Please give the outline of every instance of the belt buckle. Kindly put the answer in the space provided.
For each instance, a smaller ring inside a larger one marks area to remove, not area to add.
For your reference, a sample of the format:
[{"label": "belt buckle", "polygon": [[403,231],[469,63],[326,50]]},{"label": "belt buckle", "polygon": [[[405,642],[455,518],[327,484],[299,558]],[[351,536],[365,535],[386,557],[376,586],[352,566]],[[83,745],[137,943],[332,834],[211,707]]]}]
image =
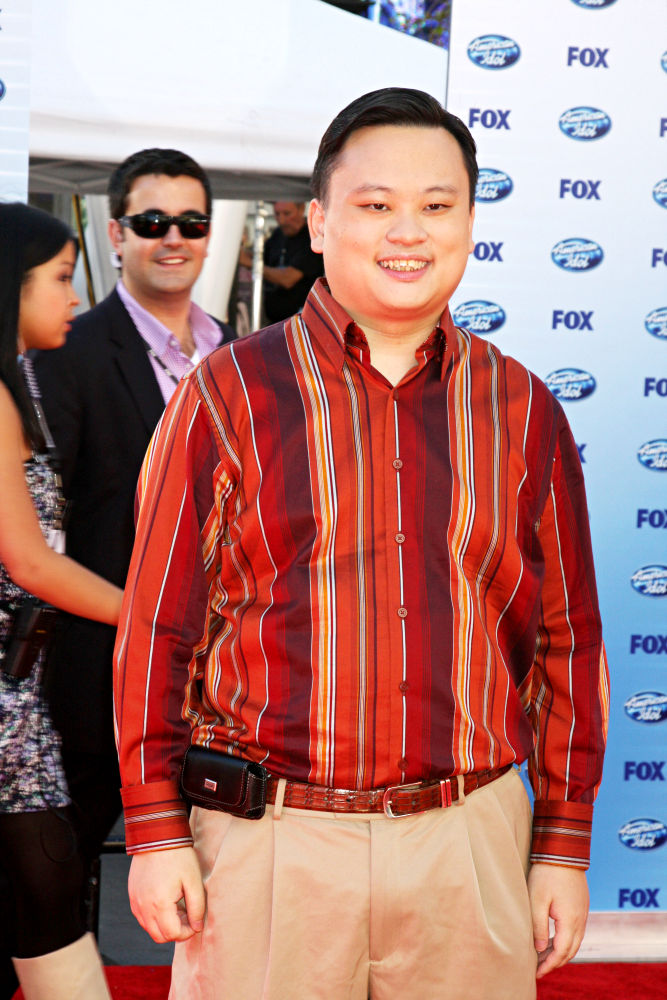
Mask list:
[{"label": "belt buckle", "polygon": [[447,808],[452,805],[452,788],[450,783],[450,779],[441,779],[439,783],[440,784],[441,800],[441,808]]},{"label": "belt buckle", "polygon": [[382,800],[383,810],[385,814],[388,818],[396,819],[405,818],[426,810],[417,810],[404,813],[395,813],[392,808],[391,799],[392,793],[397,790],[402,791],[421,788],[423,781],[407,784],[402,784],[387,786],[384,791]]}]

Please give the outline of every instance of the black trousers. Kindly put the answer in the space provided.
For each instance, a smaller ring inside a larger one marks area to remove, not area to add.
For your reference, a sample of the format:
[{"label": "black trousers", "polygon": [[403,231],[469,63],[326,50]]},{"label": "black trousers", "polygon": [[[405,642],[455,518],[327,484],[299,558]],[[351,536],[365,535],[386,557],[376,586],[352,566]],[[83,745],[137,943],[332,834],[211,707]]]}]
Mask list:
[{"label": "black trousers", "polygon": [[31,958],[59,949],[79,939],[85,931],[81,902],[87,868],[79,850],[71,807],[47,809],[35,812],[0,814],[0,855],[3,867],[3,876],[8,888],[8,898],[3,901],[3,919],[9,926],[3,927],[3,943],[7,942],[9,956]]},{"label": "black trousers", "polygon": [[11,1000],[18,986],[11,957],[32,957],[55,950],[76,941],[87,929],[89,871],[121,810],[120,781],[117,758],[69,751],[63,753],[63,761],[73,803],[70,808],[21,814],[0,814],[0,900],[0,1000]]},{"label": "black trousers", "polygon": [[3,868],[0,867],[0,899],[2,903],[0,907],[0,1000],[12,1000],[18,986],[18,982],[11,959],[11,951],[10,942],[11,936],[14,932],[14,918],[11,886]]}]

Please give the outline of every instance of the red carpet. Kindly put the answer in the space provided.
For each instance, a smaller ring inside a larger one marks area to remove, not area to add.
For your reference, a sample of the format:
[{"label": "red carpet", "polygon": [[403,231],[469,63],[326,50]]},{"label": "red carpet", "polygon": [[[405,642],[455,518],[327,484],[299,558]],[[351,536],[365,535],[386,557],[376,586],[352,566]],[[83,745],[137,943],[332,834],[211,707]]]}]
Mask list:
[{"label": "red carpet", "polygon": [[538,982],[537,1000],[664,1000],[667,996],[667,963],[582,963],[569,965],[556,970]]},{"label": "red carpet", "polygon": [[169,990],[171,971],[170,966],[130,966],[126,967],[116,966],[110,966],[105,969],[113,1000],[167,1000]]},{"label": "red carpet", "polygon": [[105,969],[113,1000],[167,1000],[171,978],[171,967],[167,965],[110,965]]},{"label": "red carpet", "polygon": [[[169,966],[107,966],[105,970],[110,990],[113,1000],[167,1000],[169,990],[171,970]],[[13,1000],[23,1000],[23,993],[20,988],[15,994]]]},{"label": "red carpet", "polygon": [[[660,1000],[667,997],[667,964],[661,963],[630,964],[626,963],[603,964],[599,963],[587,963],[567,966],[552,973],[544,980],[538,981],[538,1000],[628,1000]],[[170,978],[170,968],[162,966],[110,966],[106,970],[113,1000],[167,1000]],[[490,997],[485,998],[471,996],[470,1000],[494,1000]],[[19,990],[13,1000],[22,1000],[22,994]],[[296,996],[289,1000],[301,1000]]]}]

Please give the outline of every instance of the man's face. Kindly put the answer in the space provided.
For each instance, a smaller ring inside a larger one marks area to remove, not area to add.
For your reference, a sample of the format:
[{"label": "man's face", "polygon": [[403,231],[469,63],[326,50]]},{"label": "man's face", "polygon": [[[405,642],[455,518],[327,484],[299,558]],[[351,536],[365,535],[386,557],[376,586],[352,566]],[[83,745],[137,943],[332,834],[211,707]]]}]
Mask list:
[{"label": "man's face", "polygon": [[462,277],[469,255],[473,251],[472,229],[474,214],[469,202],[469,181],[460,146],[445,129],[426,127],[377,126],[355,131],[344,147],[329,181],[326,203],[312,201],[309,216],[312,249],[323,253],[326,277],[334,297],[362,328],[410,332],[410,328],[435,324]]},{"label": "man's face", "polygon": [[[200,272],[207,253],[209,238],[184,239],[176,225],[172,225],[162,239],[148,239],[139,237],[128,227],[123,227],[113,218],[109,224],[109,235],[114,248],[122,260],[122,277],[127,290],[142,304],[149,307],[151,302],[171,297],[188,296]],[[187,212],[206,213],[206,194],[199,180],[185,175],[173,177],[161,174],[149,174],[138,177],[133,183],[128,196],[125,214],[129,216],[152,210],[158,210],[174,216]]]},{"label": "man's face", "polygon": [[301,229],[305,222],[304,207],[304,203],[282,202],[276,202],[274,205],[274,212],[277,223],[285,236],[290,237],[295,236]]}]

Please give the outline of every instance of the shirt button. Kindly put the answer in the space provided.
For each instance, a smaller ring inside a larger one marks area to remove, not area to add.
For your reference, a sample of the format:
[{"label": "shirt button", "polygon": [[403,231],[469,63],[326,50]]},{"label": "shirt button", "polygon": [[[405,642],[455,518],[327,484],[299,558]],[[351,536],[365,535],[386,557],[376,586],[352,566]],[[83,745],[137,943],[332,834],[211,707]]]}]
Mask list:
[{"label": "shirt button", "polygon": [[403,464],[402,460],[399,458],[397,458],[393,460],[392,464],[395,469],[399,470],[402,468]]},{"label": "shirt button", "polygon": [[398,762],[398,766],[401,771],[406,771],[407,769],[408,764],[408,760],[405,758],[401,758]]},{"label": "shirt button", "polygon": [[404,607],[400,607],[397,611],[398,616],[404,620],[407,616],[408,612],[406,608]]},{"label": "shirt button", "polygon": [[408,691],[409,687],[409,682],[405,681],[403,681],[399,683],[398,687],[401,692],[405,692]]},{"label": "shirt button", "polygon": [[403,533],[399,532],[395,534],[395,540],[398,544],[402,544],[405,540],[405,536]]}]

